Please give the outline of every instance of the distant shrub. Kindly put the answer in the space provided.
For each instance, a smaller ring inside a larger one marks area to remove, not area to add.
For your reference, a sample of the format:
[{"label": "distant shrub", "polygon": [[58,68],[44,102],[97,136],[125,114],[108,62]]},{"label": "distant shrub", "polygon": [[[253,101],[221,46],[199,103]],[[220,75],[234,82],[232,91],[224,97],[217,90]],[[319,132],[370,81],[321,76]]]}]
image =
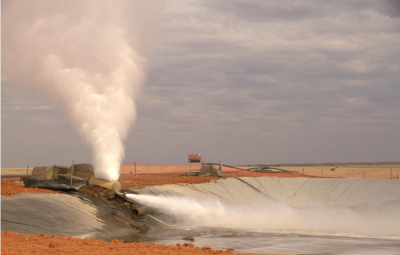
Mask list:
[{"label": "distant shrub", "polygon": [[336,168],[332,168],[329,170],[334,171],[336,170]]}]

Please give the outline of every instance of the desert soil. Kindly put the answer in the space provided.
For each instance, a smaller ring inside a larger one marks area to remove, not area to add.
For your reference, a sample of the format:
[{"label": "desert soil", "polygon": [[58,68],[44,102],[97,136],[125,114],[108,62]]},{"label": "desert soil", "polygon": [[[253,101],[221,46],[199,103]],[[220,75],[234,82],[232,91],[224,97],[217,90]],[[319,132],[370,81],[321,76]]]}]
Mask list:
[{"label": "desert soil", "polygon": [[8,196],[9,196],[21,193],[52,193],[56,194],[57,192],[49,190],[36,188],[25,188],[23,183],[17,183],[12,181],[6,180],[1,180],[1,195]]},{"label": "desert soil", "polygon": [[190,243],[171,245],[162,245],[146,243],[123,243],[123,240],[114,240],[110,242],[100,241],[102,240],[80,239],[76,238],[51,236],[43,234],[33,235],[27,235],[19,233],[1,231],[1,254],[8,255],[17,254],[32,255],[30,254],[52,255],[56,254],[60,255],[83,254],[87,255],[112,254],[118,255],[145,254],[192,254],[196,255],[209,254],[231,254],[232,249],[218,250],[214,250],[209,247],[205,247],[199,248]]},{"label": "desert soil", "polygon": [[[222,178],[216,177],[183,176],[182,174],[159,174],[139,175],[135,176],[125,175],[121,175],[119,181],[124,188],[134,188],[150,186],[170,184],[194,184],[203,183],[226,178],[232,178],[233,176],[227,173],[224,173],[225,177]],[[35,188],[25,188],[23,184],[8,180],[1,180],[1,195],[9,196],[21,193],[58,193],[50,190]],[[243,171],[238,171],[233,173],[236,177],[254,177],[263,176],[290,177],[299,177],[303,176],[300,172],[288,173],[259,173]]]},{"label": "desert soil", "polygon": [[[180,174],[153,174],[132,176],[130,175],[121,175],[119,181],[124,188],[133,188],[150,186],[172,184],[195,184],[208,182],[220,179],[229,178],[234,177],[228,173],[224,173],[224,178],[215,177],[187,176]],[[252,177],[267,176],[286,177],[290,178],[297,177],[303,177],[302,173],[297,172],[289,173],[260,173],[244,171],[237,171],[232,173],[238,177]],[[312,178],[314,176],[307,176]]]}]

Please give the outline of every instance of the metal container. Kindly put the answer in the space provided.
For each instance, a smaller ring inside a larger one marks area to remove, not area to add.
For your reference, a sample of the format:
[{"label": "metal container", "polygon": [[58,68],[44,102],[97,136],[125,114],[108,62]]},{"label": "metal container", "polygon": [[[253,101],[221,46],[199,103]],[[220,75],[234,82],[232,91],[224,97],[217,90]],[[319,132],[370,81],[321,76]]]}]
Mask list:
[{"label": "metal container", "polygon": [[191,163],[200,163],[201,161],[201,154],[189,154],[188,158],[188,162]]}]

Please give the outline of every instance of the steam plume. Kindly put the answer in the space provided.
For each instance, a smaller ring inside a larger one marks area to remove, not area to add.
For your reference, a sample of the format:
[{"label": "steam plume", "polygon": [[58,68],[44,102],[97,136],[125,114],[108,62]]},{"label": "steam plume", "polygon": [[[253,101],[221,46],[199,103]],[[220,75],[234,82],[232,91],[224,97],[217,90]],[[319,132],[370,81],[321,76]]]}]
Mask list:
[{"label": "steam plume", "polygon": [[[95,177],[111,181],[119,178],[120,164],[124,157],[124,147],[123,142],[127,136],[129,128],[136,118],[136,109],[135,100],[145,79],[146,61],[140,53],[138,25],[140,18],[139,11],[146,11],[136,4],[128,1],[59,1],[42,0],[38,1],[2,1],[2,34],[5,39],[2,46],[3,74],[2,79],[18,84],[36,84],[53,94],[57,95],[57,100],[64,102],[69,116],[76,129],[92,150]],[[131,10],[130,15],[126,15],[126,9]]]}]

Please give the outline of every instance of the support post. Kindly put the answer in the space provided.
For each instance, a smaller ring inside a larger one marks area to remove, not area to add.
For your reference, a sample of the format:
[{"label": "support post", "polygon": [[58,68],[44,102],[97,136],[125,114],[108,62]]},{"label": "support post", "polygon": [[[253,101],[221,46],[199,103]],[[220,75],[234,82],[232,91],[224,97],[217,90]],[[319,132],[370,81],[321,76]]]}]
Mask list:
[{"label": "support post", "polygon": [[30,176],[29,175],[29,164],[27,167],[27,172],[26,177]]},{"label": "support post", "polygon": [[56,168],[56,164],[53,169],[52,174],[51,185],[53,185],[54,175],[55,170]]},{"label": "support post", "polygon": [[135,160],[134,167],[134,175],[136,178],[136,162]]},{"label": "support post", "polygon": [[71,173],[71,183],[70,181],[71,188],[73,183],[73,177],[72,179],[74,167],[74,160],[72,160]]}]

